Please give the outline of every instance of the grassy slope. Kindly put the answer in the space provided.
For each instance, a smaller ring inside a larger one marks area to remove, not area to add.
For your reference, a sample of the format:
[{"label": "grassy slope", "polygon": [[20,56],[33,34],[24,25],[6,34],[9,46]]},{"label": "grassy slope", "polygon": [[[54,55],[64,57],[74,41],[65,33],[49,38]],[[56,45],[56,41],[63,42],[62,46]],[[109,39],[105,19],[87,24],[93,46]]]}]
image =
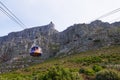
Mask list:
[{"label": "grassy slope", "polygon": [[[96,50],[92,50],[84,52],[79,53],[72,55],[62,57],[62,56],[57,58],[53,58],[49,59],[44,62],[40,64],[36,64],[30,67],[24,69],[20,69],[13,72],[1,74],[0,76],[0,80],[6,80],[4,79],[12,80],[12,78],[19,77],[23,80],[21,77],[24,77],[26,80],[28,76],[28,80],[30,80],[30,78],[31,78],[35,75],[42,74],[42,75],[48,71],[48,69],[49,69],[53,66],[58,65],[62,66],[66,68],[71,68],[69,69],[76,71],[80,71],[78,70],[82,67],[91,67],[96,64],[98,64],[105,67],[109,68],[113,68],[119,70],[120,70],[120,46],[118,45],[116,46],[106,47]],[[117,65],[119,66],[116,66]]]}]

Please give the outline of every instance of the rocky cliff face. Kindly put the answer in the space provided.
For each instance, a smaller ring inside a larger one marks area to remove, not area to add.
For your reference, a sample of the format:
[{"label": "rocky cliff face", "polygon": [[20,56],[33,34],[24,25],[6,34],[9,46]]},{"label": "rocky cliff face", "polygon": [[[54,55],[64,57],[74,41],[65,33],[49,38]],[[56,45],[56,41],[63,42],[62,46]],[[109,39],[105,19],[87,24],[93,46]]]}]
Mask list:
[{"label": "rocky cliff face", "polygon": [[108,46],[115,44],[120,44],[120,22],[118,22],[111,24],[97,20],[98,21],[95,21],[89,24],[75,24],[64,31],[59,33],[59,38],[58,40],[60,44],[60,50],[57,54],[57,55],[61,55],[62,53],[65,54],[69,54],[76,53],[84,51],[93,49],[97,49],[101,47]]},{"label": "rocky cliff face", "polygon": [[42,48],[44,53],[46,54],[44,55],[48,54],[49,55],[47,56],[43,56],[46,57],[47,57],[52,53],[47,54],[50,50],[48,45],[51,43],[54,43],[50,41],[52,40],[51,37],[51,36],[57,33],[58,33],[58,31],[54,29],[54,24],[51,22],[50,24],[43,26],[27,29],[24,30],[19,32],[13,32],[7,35],[8,36],[0,37],[0,58],[1,58],[0,60],[1,62],[4,61],[12,60],[10,59],[20,56],[26,57],[24,56],[29,56],[29,51],[34,41],[35,37],[38,37],[36,44]]},{"label": "rocky cliff face", "polygon": [[118,22],[111,24],[99,21],[100,20],[98,20],[88,24],[75,24],[69,27],[65,30],[62,32],[57,32],[59,31],[55,30],[54,25],[52,22],[49,24],[44,26],[40,26],[28,29],[18,32],[13,32],[4,37],[0,37],[0,62],[3,62],[12,60],[15,58],[23,57],[21,58],[29,57],[29,50],[31,47],[36,36],[37,37],[38,37],[37,41],[37,45],[41,46],[42,49],[44,54],[43,54],[42,58],[47,58],[55,56],[58,56],[62,54],[64,55],[68,55],[74,53],[76,53],[92,49],[97,49],[104,46],[109,46],[115,44],[120,44],[120,22]]}]

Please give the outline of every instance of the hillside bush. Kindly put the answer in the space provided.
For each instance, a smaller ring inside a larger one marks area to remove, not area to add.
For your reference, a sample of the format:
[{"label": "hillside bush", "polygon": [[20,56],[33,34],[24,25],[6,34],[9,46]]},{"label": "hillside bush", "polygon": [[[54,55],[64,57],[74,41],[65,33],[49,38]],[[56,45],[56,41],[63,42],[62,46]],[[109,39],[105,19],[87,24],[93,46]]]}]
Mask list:
[{"label": "hillside bush", "polygon": [[87,56],[89,57],[77,58],[72,60],[72,62],[81,63],[83,63],[83,65],[89,65],[94,63],[98,63],[102,62],[102,58],[101,58],[98,56]]},{"label": "hillside bush", "polygon": [[43,76],[42,80],[83,80],[83,79],[79,74],[78,72],[71,72],[69,69],[57,66],[58,67],[54,67],[50,69],[49,69],[48,73],[47,73]]},{"label": "hillside bush", "polygon": [[96,78],[94,79],[99,80],[120,80],[120,73],[116,72],[118,71],[112,70],[103,70],[101,71],[96,74]]},{"label": "hillside bush", "polygon": [[91,68],[96,72],[101,71],[103,68],[99,65],[95,65]]},{"label": "hillside bush", "polygon": [[86,68],[82,68],[78,71],[81,73],[83,73],[87,75],[91,76],[95,74],[95,72],[92,68],[84,67]]}]

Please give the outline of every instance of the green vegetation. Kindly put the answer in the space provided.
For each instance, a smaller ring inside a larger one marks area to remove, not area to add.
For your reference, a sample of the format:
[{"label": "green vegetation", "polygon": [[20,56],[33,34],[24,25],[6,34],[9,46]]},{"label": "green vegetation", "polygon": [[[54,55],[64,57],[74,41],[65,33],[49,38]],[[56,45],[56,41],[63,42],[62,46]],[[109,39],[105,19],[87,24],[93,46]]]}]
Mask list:
[{"label": "green vegetation", "polygon": [[94,71],[97,72],[102,70],[103,68],[99,65],[94,65],[93,68]]},{"label": "green vegetation", "polygon": [[42,80],[83,80],[82,76],[81,78],[79,74],[80,73],[75,72],[71,72],[70,69],[57,66],[55,67],[54,67],[48,70],[48,74],[47,72],[43,77]]},{"label": "green vegetation", "polygon": [[114,70],[103,70],[99,72],[98,72],[96,76],[96,80],[120,80],[120,73]]},{"label": "green vegetation", "polygon": [[102,62],[102,58],[101,58],[98,56],[90,56],[81,58],[72,59],[71,62],[80,63],[84,65],[89,65],[93,63],[98,63]]},{"label": "green vegetation", "polygon": [[[106,47],[99,49],[95,50],[91,50],[84,52],[73,54],[68,56],[60,57],[52,58],[47,60],[42,63],[38,64],[34,64],[34,65],[30,67],[17,70],[12,72],[1,74],[0,75],[0,80],[120,80],[120,45],[115,46]],[[36,59],[37,61],[37,58]]]},{"label": "green vegetation", "polygon": [[85,74],[86,75],[92,76],[96,73],[95,72],[92,68],[84,67],[86,68],[82,68],[78,71],[81,73]]}]

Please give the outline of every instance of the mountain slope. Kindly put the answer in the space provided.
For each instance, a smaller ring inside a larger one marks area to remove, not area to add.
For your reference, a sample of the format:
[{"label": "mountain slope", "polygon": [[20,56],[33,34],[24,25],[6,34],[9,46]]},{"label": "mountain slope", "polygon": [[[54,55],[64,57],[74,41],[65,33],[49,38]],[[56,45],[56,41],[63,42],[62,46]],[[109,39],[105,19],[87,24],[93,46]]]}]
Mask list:
[{"label": "mountain slope", "polygon": [[119,70],[120,68],[119,63],[120,65],[120,47],[119,45],[117,46],[113,46],[101,48],[102,49],[92,50],[88,51],[79,53],[72,55],[71,55],[64,57],[60,56],[62,57],[53,58],[49,59],[42,63],[34,65],[30,67],[22,69],[16,70],[18,71],[13,71],[8,73],[2,74],[0,76],[1,80],[9,79],[10,80],[14,79],[21,80],[25,79],[30,80],[32,80],[36,78],[40,80],[42,80],[42,77],[46,74],[47,74],[48,71],[52,69],[53,66],[61,66],[66,69],[66,68],[71,70],[71,74],[73,72],[75,73],[76,72],[80,74],[84,79],[85,80],[94,80],[95,74],[97,73],[95,73],[92,75],[81,73],[79,73],[80,68],[81,69],[88,68],[86,69],[91,69],[94,65],[98,65],[104,68],[105,69],[110,69]]},{"label": "mountain slope", "polygon": [[[58,57],[62,55],[63,56],[68,56],[68,55],[86,51],[89,50],[94,50],[98,49],[102,47],[105,47],[113,45],[119,45],[120,43],[120,22],[118,22],[111,24],[97,20],[89,24],[75,24],[69,27],[65,30],[63,32],[59,32],[54,28],[55,26],[51,21],[50,24],[43,26],[27,29],[24,30],[19,32],[13,32],[4,37],[0,37],[0,61],[1,65],[0,67],[1,73],[10,71],[14,69],[23,68],[32,65],[32,63],[37,63],[41,62],[46,59],[48,59],[51,57]],[[42,57],[36,58],[31,57],[29,54],[29,50],[31,47],[36,36],[37,37],[38,37],[37,41],[37,45],[41,47],[43,51],[44,55],[43,53]]]}]

